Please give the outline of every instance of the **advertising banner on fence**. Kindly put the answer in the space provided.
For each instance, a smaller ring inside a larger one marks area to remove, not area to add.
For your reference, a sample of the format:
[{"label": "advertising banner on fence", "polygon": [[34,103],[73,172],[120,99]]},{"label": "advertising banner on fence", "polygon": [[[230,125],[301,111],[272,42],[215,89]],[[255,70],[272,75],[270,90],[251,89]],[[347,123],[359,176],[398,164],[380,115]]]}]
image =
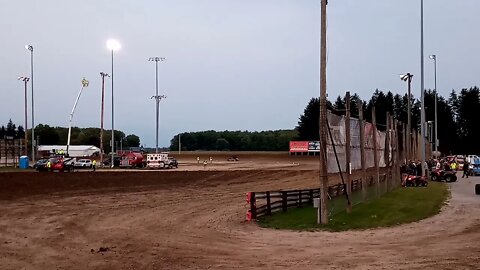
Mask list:
[{"label": "advertising banner on fence", "polygon": [[290,152],[293,153],[298,152],[296,153],[308,152],[309,146],[309,142],[307,141],[290,141]]},{"label": "advertising banner on fence", "polygon": [[318,141],[309,141],[308,148],[308,152],[320,152],[320,142]]}]

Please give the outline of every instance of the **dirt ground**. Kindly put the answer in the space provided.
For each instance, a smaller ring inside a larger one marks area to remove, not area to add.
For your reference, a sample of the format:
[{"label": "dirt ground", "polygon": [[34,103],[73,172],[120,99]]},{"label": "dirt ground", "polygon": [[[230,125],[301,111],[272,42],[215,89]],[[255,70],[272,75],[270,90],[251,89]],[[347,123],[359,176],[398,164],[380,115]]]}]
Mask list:
[{"label": "dirt ground", "polygon": [[[239,155],[239,162],[226,162],[226,156],[213,155],[213,163],[206,166],[196,163],[196,154],[179,155],[180,168],[175,170],[151,171],[106,171],[68,173],[0,172],[0,269],[243,269],[248,268],[261,269],[480,269],[480,196],[474,196],[474,183],[480,183],[480,178],[461,179],[456,183],[451,184],[452,198],[439,215],[422,221],[390,228],[336,233],[283,231],[259,228],[256,224],[244,221],[246,211],[245,192],[254,191],[318,187],[318,158],[298,157],[267,153]],[[204,153],[200,161],[208,159],[211,154]]]}]

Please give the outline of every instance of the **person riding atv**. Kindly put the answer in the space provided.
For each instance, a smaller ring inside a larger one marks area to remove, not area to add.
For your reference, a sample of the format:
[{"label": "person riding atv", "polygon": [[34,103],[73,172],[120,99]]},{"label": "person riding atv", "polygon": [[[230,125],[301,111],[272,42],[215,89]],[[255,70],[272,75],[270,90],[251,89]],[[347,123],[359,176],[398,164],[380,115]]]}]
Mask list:
[{"label": "person riding atv", "polygon": [[453,182],[457,181],[456,171],[452,171],[452,170],[449,171],[438,169],[431,171],[431,180],[434,181],[440,181],[444,180],[447,182]]}]

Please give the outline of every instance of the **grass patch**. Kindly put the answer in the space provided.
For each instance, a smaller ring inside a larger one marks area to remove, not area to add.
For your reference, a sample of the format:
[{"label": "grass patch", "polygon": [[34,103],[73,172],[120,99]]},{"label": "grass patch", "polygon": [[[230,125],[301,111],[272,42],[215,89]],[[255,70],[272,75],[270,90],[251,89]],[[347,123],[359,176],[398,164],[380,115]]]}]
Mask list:
[{"label": "grass patch", "polygon": [[308,230],[323,229],[333,231],[342,231],[354,229],[363,229],[392,226],[400,224],[418,221],[434,215],[440,212],[441,208],[449,196],[448,186],[444,183],[434,182],[430,182],[428,188],[399,188],[367,203],[361,203],[353,207],[352,213],[348,214],[344,211],[332,217],[327,225],[316,225],[317,211],[314,207],[293,208],[284,213],[281,212],[268,216],[259,217],[258,224],[263,227],[279,229],[302,230]]}]

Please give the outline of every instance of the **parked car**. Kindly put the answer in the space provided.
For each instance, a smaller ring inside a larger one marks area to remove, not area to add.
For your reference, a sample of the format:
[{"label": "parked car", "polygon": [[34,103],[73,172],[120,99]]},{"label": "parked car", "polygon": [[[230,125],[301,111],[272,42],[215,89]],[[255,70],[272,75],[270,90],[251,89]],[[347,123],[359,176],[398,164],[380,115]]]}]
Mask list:
[{"label": "parked car", "polygon": [[[119,167],[121,162],[121,157],[117,156],[115,156],[114,159],[114,167]],[[103,161],[103,165],[106,167],[111,167],[111,158],[108,158]]]},{"label": "parked car", "polygon": [[92,168],[92,161],[89,159],[78,159],[78,160],[74,162],[74,167],[77,168]]},{"label": "parked car", "polygon": [[47,165],[48,159],[42,159],[38,160],[33,166],[33,170],[34,169],[38,171],[47,171]]},{"label": "parked car", "polygon": [[473,157],[472,162],[470,165],[469,173],[473,176],[480,175],[480,158],[474,158]]}]

